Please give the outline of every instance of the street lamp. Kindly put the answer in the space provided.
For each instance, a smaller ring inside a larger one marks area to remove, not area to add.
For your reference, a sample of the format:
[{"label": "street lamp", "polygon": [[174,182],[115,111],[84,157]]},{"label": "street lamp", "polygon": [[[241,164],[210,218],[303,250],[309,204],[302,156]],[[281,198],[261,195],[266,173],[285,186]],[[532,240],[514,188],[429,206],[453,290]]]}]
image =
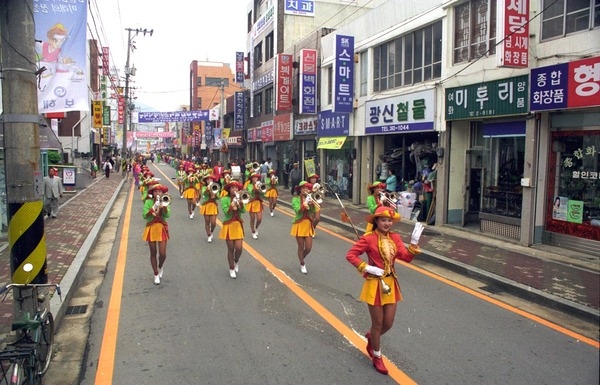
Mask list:
[{"label": "street lamp", "polygon": [[[134,29],[130,28],[125,28],[128,32],[128,38],[127,57],[125,69],[125,80],[124,103],[125,110],[123,116],[123,137],[122,156],[125,160],[127,157],[127,141],[128,123],[129,95],[129,80],[130,76],[135,76],[135,68],[130,68],[130,53],[135,47],[132,40],[136,36],[141,33],[145,36],[148,33],[151,37],[154,30],[150,30],[138,28]],[[132,37],[132,32],[134,34]]]}]

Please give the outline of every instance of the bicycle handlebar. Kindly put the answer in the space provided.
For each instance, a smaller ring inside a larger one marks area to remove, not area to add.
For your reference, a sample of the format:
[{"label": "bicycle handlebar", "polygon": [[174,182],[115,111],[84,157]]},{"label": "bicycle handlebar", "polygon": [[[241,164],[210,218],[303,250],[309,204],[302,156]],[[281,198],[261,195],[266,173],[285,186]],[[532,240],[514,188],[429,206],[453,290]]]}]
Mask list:
[{"label": "bicycle handlebar", "polygon": [[55,287],[57,293],[61,299],[62,301],[60,285],[58,284],[51,283],[45,284],[22,284],[12,283],[4,286],[5,287],[0,288],[0,295],[4,294],[6,291],[15,287],[23,288],[34,287]]}]

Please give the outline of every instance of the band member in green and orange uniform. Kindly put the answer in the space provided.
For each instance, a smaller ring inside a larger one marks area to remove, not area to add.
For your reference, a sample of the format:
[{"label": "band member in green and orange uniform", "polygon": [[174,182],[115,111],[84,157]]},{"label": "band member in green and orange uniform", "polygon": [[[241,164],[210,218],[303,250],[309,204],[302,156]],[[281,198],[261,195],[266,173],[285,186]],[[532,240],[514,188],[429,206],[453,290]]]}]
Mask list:
[{"label": "band member in green and orange uniform", "polygon": [[170,215],[170,207],[169,202],[164,200],[165,194],[169,189],[165,186],[157,183],[150,186],[147,192],[146,200],[144,201],[143,212],[143,218],[147,220],[142,239],[148,243],[150,251],[150,261],[154,276],[154,284],[159,284],[163,276],[163,269],[167,254],[167,243],[169,239],[169,232],[166,220]]},{"label": "band member in green and orange uniform", "polygon": [[183,196],[187,201],[187,206],[188,212],[190,219],[193,219],[197,200],[198,198],[195,186],[196,186],[197,182],[197,178],[193,167],[188,167],[186,171],[187,172],[187,176],[185,180],[185,187],[184,191]]},{"label": "band member in green and orange uniform", "polygon": [[182,163],[180,163],[176,172],[176,176],[180,197],[181,198],[183,198],[183,194],[185,187],[185,181],[187,174],[185,170],[185,165]]},{"label": "band member in green and orange uniform", "polygon": [[[369,194],[366,199],[366,203],[369,210],[373,215],[378,207],[384,206],[384,203],[381,199],[381,195],[385,192],[386,184],[380,181],[376,181],[367,187]],[[371,223],[367,223],[365,234],[372,232],[373,225]]]},{"label": "band member in green and orange uniform", "polygon": [[[231,170],[227,169],[223,171],[223,175],[221,179],[221,186],[223,187],[232,181],[231,174]],[[228,195],[227,190],[223,188],[222,188],[220,193],[220,197],[224,197],[224,196]]]},{"label": "band member in green and orange uniform", "polygon": [[296,214],[290,234],[296,238],[297,244],[297,254],[300,264],[300,271],[306,275],[307,271],[305,263],[305,259],[312,249],[314,230],[313,224],[314,216],[318,204],[313,200],[311,195],[312,185],[305,181],[301,181],[295,188],[297,193],[292,199],[292,206]]},{"label": "band member in green and orange uniform", "polygon": [[[392,225],[400,220],[400,215],[392,208],[384,206],[379,206],[372,215],[367,217],[367,221],[373,225],[373,230],[369,233],[362,236],[350,249],[347,254],[346,259],[363,275],[364,283],[359,299],[363,302],[367,303],[371,320],[371,328],[366,334],[367,341],[366,350],[370,357],[376,370],[384,375],[388,373],[381,356],[381,336],[391,329],[396,313],[397,303],[403,299],[395,270],[395,261],[400,260],[411,262],[414,256],[421,252],[418,243],[424,228],[422,224],[417,222],[411,235],[410,247],[406,248],[399,234],[391,230]],[[369,258],[365,262],[359,257],[364,253]]]},{"label": "band member in green and orange uniform", "polygon": [[243,221],[241,214],[245,213],[245,208],[239,192],[243,185],[237,181],[233,181],[223,187],[229,194],[221,199],[221,206],[224,215],[222,227],[219,235],[219,239],[225,239],[227,247],[227,256],[229,267],[229,272],[230,278],[236,278],[239,271],[239,260],[242,252],[244,236]]},{"label": "band member in green and orange uniform", "polygon": [[217,182],[215,182],[217,176],[213,175],[206,175],[203,180],[202,192],[200,198],[201,203],[200,210],[200,214],[204,216],[205,225],[205,229],[207,236],[207,241],[210,243],[213,239],[213,234],[216,224],[217,216],[219,212],[218,207],[218,200],[220,199],[219,186]]},{"label": "band member in green and orange uniform", "polygon": [[262,221],[263,207],[263,199],[264,193],[260,189],[258,185],[260,178],[260,173],[254,172],[250,174],[249,180],[250,182],[247,188],[249,194],[250,200],[246,207],[246,211],[249,213],[250,219],[250,225],[253,239],[258,239],[258,229]]},{"label": "band member in green and orange uniform", "polygon": [[278,188],[277,190],[278,182],[278,178],[275,170],[271,169],[268,173],[268,177],[266,181],[267,190],[265,194],[269,201],[270,216],[273,217],[275,208],[277,204],[278,196]]}]

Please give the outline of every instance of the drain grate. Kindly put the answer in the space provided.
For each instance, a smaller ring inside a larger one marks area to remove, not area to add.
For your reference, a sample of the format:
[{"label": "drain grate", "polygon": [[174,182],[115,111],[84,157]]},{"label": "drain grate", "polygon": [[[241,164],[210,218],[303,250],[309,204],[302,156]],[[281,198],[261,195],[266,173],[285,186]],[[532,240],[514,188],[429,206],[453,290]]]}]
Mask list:
[{"label": "drain grate", "polygon": [[65,316],[72,315],[85,314],[87,310],[88,305],[80,305],[76,306],[68,306],[66,310]]},{"label": "drain grate", "polygon": [[487,286],[480,287],[480,289],[488,292],[492,294],[497,294],[503,292],[503,290],[497,286],[489,285]]}]

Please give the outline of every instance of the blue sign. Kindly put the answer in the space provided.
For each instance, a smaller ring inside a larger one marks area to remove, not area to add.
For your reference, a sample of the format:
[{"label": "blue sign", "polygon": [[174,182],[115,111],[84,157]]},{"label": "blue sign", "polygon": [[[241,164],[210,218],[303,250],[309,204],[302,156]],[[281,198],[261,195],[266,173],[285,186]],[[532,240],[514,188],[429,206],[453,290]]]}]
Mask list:
[{"label": "blue sign", "polygon": [[308,16],[315,16],[315,0],[285,0],[285,7],[284,14],[290,14]]},{"label": "blue sign", "polygon": [[139,112],[138,119],[138,123],[148,123],[171,122],[184,122],[205,121],[209,121],[209,110],[199,110],[195,111],[185,111],[163,112]]},{"label": "blue sign", "polygon": [[330,110],[323,110],[318,114],[317,129],[317,133],[318,137],[324,137],[347,136],[349,135],[349,114],[345,113],[334,112]]},{"label": "blue sign", "polygon": [[534,111],[554,109],[562,109],[567,108],[568,84],[568,63],[567,63],[532,69],[530,77],[530,111]]},{"label": "blue sign", "polygon": [[334,105],[333,110],[336,112],[344,112],[349,113],[353,112],[354,82],[354,36],[337,35],[335,43],[334,84]]}]

